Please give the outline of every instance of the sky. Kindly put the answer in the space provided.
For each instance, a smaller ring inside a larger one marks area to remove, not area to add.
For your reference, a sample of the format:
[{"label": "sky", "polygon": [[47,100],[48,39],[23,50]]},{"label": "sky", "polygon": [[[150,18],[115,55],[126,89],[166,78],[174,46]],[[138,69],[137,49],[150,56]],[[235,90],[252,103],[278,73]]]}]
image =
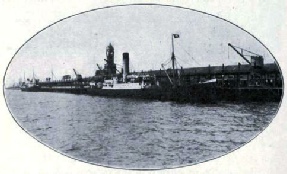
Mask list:
[{"label": "sky", "polygon": [[[228,65],[234,65],[238,63],[247,64],[244,60],[226,45],[230,43],[264,56],[265,63],[269,63],[274,62],[274,59],[262,44],[246,32],[235,26],[221,19],[205,14],[191,10],[164,6],[157,6],[141,5],[139,6],[122,6],[95,10],[68,18],[49,27],[38,34],[23,46],[16,55],[9,66],[5,79],[7,84],[12,84],[20,79],[32,77],[33,71],[36,77],[43,80],[47,77],[51,77],[52,70],[56,79],[61,79],[62,76],[68,74],[74,76],[73,69],[74,68],[85,77],[94,75],[97,69],[97,64],[104,65],[106,56],[106,48],[110,42],[114,46],[115,54],[115,63],[122,65],[122,53],[127,52],[130,54],[130,69],[133,71],[150,70],[150,69],[157,70],[161,68],[161,64],[170,60],[172,50],[171,39],[173,34],[180,34],[179,38],[174,39],[174,45],[175,53],[178,64],[184,68],[195,67],[213,66]],[[171,64],[165,67],[171,67]]]}]

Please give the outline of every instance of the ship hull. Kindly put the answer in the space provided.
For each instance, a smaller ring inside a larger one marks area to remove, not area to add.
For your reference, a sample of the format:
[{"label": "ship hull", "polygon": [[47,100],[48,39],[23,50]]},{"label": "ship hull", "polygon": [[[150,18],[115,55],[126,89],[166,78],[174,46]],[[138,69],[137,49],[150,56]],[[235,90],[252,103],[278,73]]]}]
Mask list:
[{"label": "ship hull", "polygon": [[282,89],[280,88],[276,89],[270,88],[253,87],[245,88],[224,88],[216,86],[216,83],[208,83],[204,84],[198,84],[186,86],[168,87],[140,89],[110,89],[88,88],[41,88],[40,86],[27,88],[21,88],[21,91],[28,92],[57,92],[61,93],[82,94],[94,96],[99,96],[119,98],[124,98],[147,99],[165,101],[173,101],[185,103],[215,103],[219,101],[259,102],[276,102],[281,100],[282,94]]},{"label": "ship hull", "polygon": [[53,92],[64,93],[79,94],[86,94],[86,91],[88,91],[84,88],[43,88],[39,91],[44,92]]},{"label": "ship hull", "polygon": [[25,87],[21,88],[21,91],[28,92],[40,92],[41,91],[41,87],[37,86],[32,86],[34,87]]},{"label": "ship hull", "polygon": [[128,98],[147,99],[161,99],[161,89],[103,89],[91,88],[87,89],[87,95],[98,96],[115,97],[124,98]]},{"label": "ship hull", "polygon": [[216,89],[217,93],[218,99],[222,101],[239,101],[246,102],[250,101],[255,102],[277,102],[281,100],[282,94],[282,88],[266,88],[262,87],[258,86],[260,87],[255,87],[235,88],[221,88],[219,87]]},{"label": "ship hull", "polygon": [[21,88],[21,91],[26,92],[53,92],[64,93],[81,94],[86,94],[86,89],[84,88],[50,88],[32,87],[30,88]]}]

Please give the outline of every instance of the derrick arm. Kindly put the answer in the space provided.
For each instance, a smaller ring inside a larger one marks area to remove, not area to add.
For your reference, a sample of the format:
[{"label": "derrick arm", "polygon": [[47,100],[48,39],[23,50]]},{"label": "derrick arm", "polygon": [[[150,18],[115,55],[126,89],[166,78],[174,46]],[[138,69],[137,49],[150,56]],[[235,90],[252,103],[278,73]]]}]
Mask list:
[{"label": "derrick arm", "polygon": [[101,70],[102,70],[102,66],[101,68],[99,64],[97,64],[98,69]]},{"label": "derrick arm", "polygon": [[167,76],[171,84],[173,85],[173,83],[166,70],[163,64],[161,65]]},{"label": "derrick arm", "polygon": [[76,76],[78,75],[75,69],[73,69],[74,72]]},{"label": "derrick arm", "polygon": [[122,73],[117,69],[115,70],[119,73]]},{"label": "derrick arm", "polygon": [[74,72],[76,76],[76,79],[80,81],[81,79],[82,81],[82,77],[80,73],[79,75],[75,69],[73,69]]},{"label": "derrick arm", "polygon": [[228,47],[229,46],[240,56],[249,64],[251,64],[251,62],[241,53],[230,43],[228,43]]}]

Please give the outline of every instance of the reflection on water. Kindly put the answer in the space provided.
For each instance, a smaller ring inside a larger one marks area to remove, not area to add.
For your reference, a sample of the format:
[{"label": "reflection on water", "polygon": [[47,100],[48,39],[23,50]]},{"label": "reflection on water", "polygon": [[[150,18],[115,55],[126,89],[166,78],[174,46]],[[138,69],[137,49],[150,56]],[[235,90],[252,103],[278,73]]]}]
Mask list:
[{"label": "reflection on water", "polygon": [[27,93],[13,90],[5,92],[9,107],[17,122],[35,138],[59,152],[63,153],[68,156],[92,163],[106,166],[124,168],[142,168],[146,169],[174,167],[197,163],[223,155],[241,146],[249,141],[266,127],[275,115],[278,108],[279,103],[250,103],[242,104],[222,103],[214,105],[202,105],[180,104],[169,102],[110,98],[54,93]]}]

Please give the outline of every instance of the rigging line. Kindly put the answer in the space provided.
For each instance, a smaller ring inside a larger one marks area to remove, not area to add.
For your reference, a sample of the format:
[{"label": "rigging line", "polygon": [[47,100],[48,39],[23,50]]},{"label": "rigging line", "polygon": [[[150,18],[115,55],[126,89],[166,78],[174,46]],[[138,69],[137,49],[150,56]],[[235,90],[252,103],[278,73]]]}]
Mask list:
[{"label": "rigging line", "polygon": [[178,57],[176,57],[178,61],[179,60],[183,62],[183,63],[189,65],[187,66],[191,66],[193,65],[189,63],[184,61]]},{"label": "rigging line", "polygon": [[169,64],[171,61],[170,59],[168,62],[164,64],[165,63],[163,63],[165,66]]},{"label": "rigging line", "polygon": [[172,60],[169,58],[167,60],[162,63],[165,64],[166,64]]},{"label": "rigging line", "polygon": [[176,64],[177,62],[177,67],[178,65],[180,69],[181,65],[179,61],[178,60],[180,59],[177,59]]},{"label": "rigging line", "polygon": [[242,56],[246,56],[251,57],[253,55],[249,55],[246,54]]},{"label": "rigging line", "polygon": [[175,69],[178,69],[178,61],[176,59],[175,64]]},{"label": "rigging line", "polygon": [[122,67],[123,66],[117,63],[113,63],[117,66],[118,66]]},{"label": "rigging line", "polygon": [[187,52],[178,42],[179,46],[181,46],[182,50],[183,50],[188,54],[190,58],[194,60],[194,62],[200,66],[200,64]]},{"label": "rigging line", "polygon": [[181,65],[180,65],[179,61],[176,61],[176,65],[177,69],[180,69]]},{"label": "rigging line", "polygon": [[178,63],[178,59],[176,57],[175,62],[175,67],[177,68]]},{"label": "rigging line", "polygon": [[177,59],[176,64],[178,69],[182,69],[180,68],[182,67],[179,61],[178,60],[180,59]]},{"label": "rigging line", "polygon": [[177,43],[183,51],[187,54],[193,59],[192,57],[187,50],[186,51],[180,43]]},{"label": "rigging line", "polygon": [[180,69],[182,67],[180,63],[179,62],[178,60],[177,63],[179,66]]},{"label": "rigging line", "polygon": [[236,46],[233,45],[233,47],[244,50],[245,51],[258,56],[262,56],[258,54],[245,49],[240,47]]},{"label": "rigging line", "polygon": [[135,69],[132,63],[130,61],[130,64],[129,64],[131,68],[130,71],[135,71]]}]

